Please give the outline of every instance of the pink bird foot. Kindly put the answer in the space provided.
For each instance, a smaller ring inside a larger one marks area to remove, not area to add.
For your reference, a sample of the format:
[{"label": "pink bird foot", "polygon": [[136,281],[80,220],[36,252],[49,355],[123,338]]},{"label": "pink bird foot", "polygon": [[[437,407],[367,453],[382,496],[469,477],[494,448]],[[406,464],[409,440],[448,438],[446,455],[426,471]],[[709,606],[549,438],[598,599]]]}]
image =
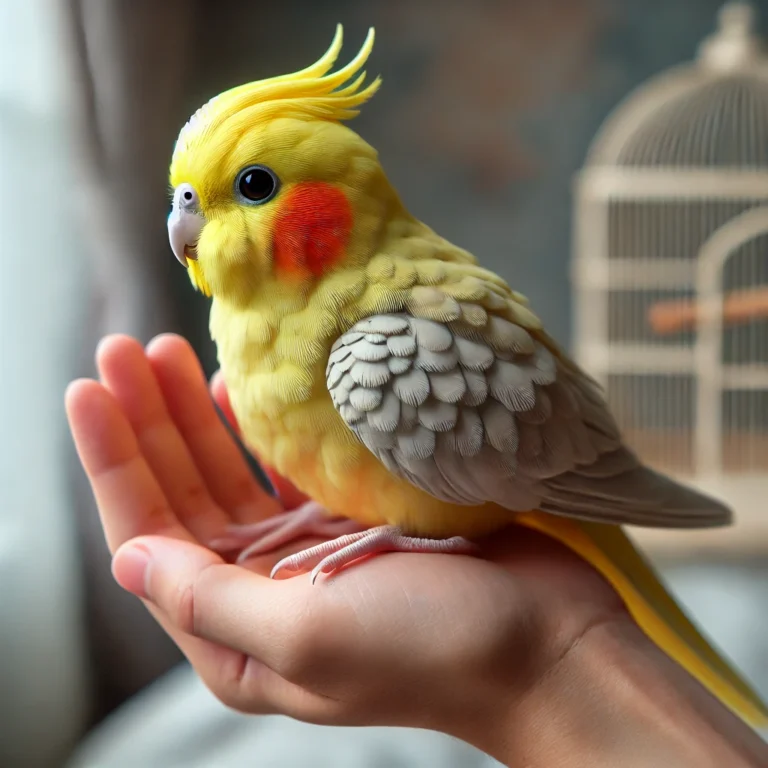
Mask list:
[{"label": "pink bird foot", "polygon": [[381,526],[341,536],[338,538],[307,549],[284,558],[275,565],[270,575],[273,579],[281,570],[302,571],[314,566],[311,576],[313,585],[320,573],[327,573],[343,567],[364,556],[386,552],[451,553],[471,553],[478,549],[477,545],[462,537],[454,537],[446,539],[433,539],[409,537],[403,534],[400,528],[393,526]]},{"label": "pink bird foot", "polygon": [[310,500],[296,509],[279,514],[253,524],[239,525],[235,524],[228,526],[227,531],[229,535],[210,542],[210,547],[220,552],[242,549],[236,561],[239,564],[251,557],[269,552],[298,539],[310,536],[316,536],[333,538],[363,530],[361,526],[345,518],[329,518],[322,505]]}]

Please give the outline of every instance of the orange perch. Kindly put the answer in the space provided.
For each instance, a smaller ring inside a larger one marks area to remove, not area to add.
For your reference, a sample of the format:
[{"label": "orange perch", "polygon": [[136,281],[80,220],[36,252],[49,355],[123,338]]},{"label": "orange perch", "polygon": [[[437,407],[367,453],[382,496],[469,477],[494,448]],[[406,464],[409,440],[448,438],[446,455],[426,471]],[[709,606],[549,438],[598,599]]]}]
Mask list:
[{"label": "orange perch", "polygon": [[[726,325],[733,325],[748,322],[755,319],[768,317],[768,286],[729,293],[723,304],[723,320]],[[692,301],[660,302],[652,306],[649,312],[649,323],[655,332],[662,335],[667,335],[691,329],[697,325],[697,310],[696,303]]]}]

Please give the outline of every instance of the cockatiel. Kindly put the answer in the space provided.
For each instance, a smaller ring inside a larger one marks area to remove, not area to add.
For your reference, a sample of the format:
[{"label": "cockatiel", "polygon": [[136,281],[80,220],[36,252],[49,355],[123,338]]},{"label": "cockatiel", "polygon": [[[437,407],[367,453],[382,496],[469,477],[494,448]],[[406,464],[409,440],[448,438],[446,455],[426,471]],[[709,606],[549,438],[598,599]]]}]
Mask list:
[{"label": "cockatiel", "polygon": [[247,444],[270,466],[315,500],[294,512],[231,530],[230,542],[244,547],[240,560],[306,534],[345,535],[280,561],[273,572],[315,567],[313,578],[368,554],[386,551],[471,552],[471,539],[517,523],[554,537],[591,563],[614,586],[641,627],[663,649],[741,716],[754,724],[768,724],[767,707],[693,627],[623,532],[620,524],[690,529],[726,525],[732,518],[726,506],[645,467],[625,445],[597,385],[558,348],[522,295],[409,213],[382,169],[375,150],[345,124],[379,88],[379,78],[367,84],[361,70],[373,48],[373,29],[354,60],[331,74],[342,43],[340,25],[328,52],[303,71],[234,87],[203,105],[180,131],[170,167],[173,203],[168,225],[171,248],[197,288],[213,298],[209,323],[233,407]]}]

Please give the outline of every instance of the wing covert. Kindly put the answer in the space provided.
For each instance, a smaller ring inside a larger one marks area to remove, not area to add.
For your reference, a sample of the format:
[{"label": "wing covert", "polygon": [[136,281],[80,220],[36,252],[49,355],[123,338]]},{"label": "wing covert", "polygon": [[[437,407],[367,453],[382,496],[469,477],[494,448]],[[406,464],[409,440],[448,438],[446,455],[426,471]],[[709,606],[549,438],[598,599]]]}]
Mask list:
[{"label": "wing covert", "polygon": [[721,504],[641,465],[635,455],[622,444],[620,433],[596,383],[552,352],[544,343],[513,322],[491,315],[485,330],[469,329],[460,322],[440,322],[404,312],[374,315],[360,321],[334,343],[327,366],[327,384],[334,406],[348,426],[390,471],[439,498],[455,504],[472,505],[494,502],[516,512],[534,509],[606,522],[673,527],[696,527],[726,523],[730,513]]}]

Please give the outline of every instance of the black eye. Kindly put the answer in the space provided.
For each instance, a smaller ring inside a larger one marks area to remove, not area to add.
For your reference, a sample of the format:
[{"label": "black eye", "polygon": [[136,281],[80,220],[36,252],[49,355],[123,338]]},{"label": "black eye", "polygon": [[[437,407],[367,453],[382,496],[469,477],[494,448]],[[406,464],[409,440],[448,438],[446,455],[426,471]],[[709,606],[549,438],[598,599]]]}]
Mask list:
[{"label": "black eye", "polygon": [[236,182],[236,190],[245,201],[256,204],[262,204],[273,198],[278,189],[279,184],[276,174],[265,166],[250,166],[239,173]]}]

